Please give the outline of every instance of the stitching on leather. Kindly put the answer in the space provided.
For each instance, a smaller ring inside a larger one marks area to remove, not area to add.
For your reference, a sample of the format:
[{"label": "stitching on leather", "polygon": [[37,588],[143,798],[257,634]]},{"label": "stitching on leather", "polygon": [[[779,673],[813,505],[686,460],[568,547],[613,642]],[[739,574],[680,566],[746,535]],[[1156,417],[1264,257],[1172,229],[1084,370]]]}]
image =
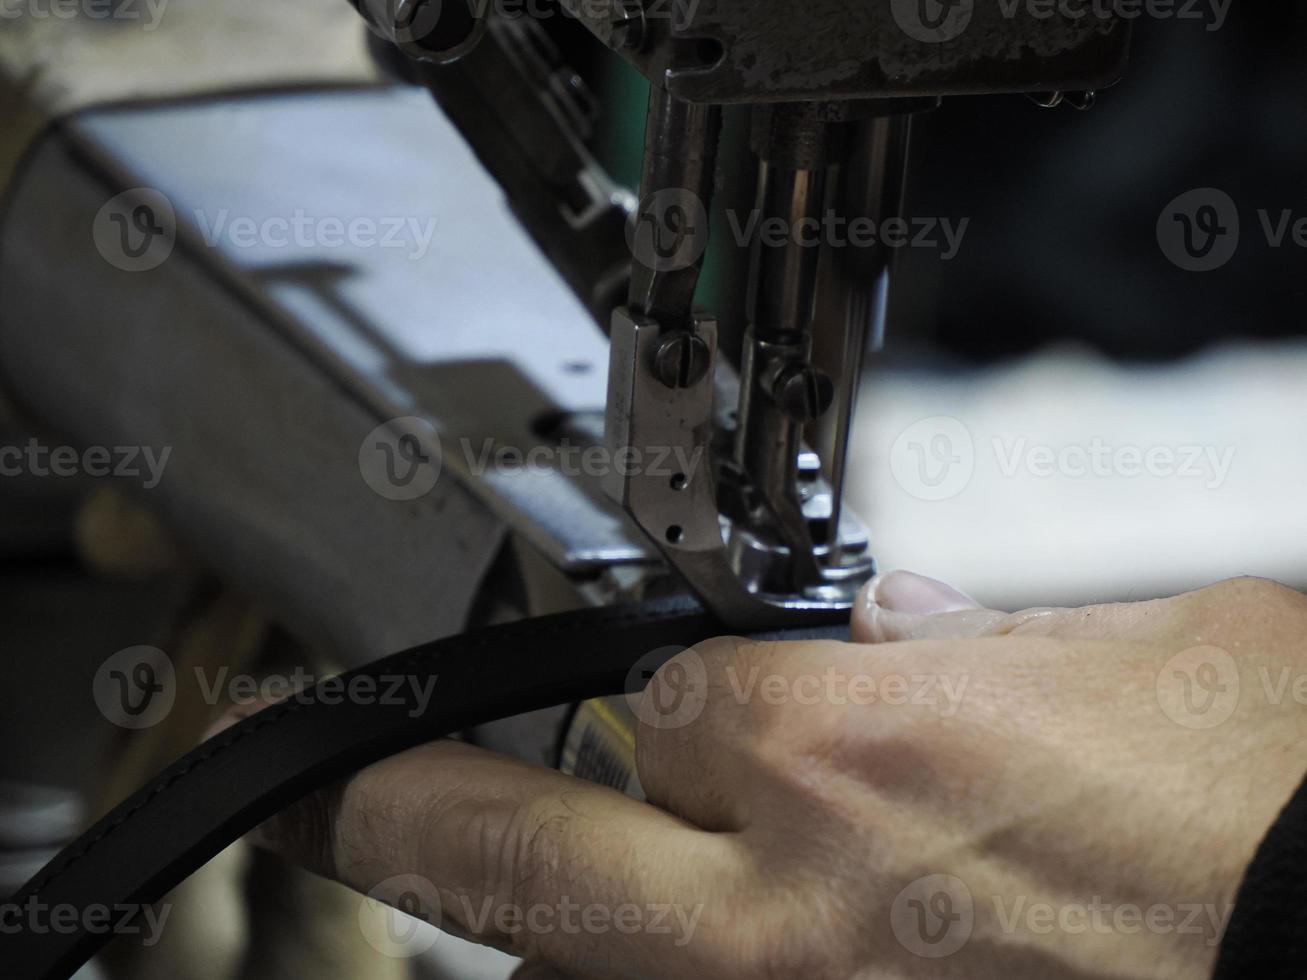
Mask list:
[{"label": "stitching on leather", "polygon": [[[481,634],[471,637],[437,641],[438,649],[401,655],[395,666],[405,668],[423,661],[457,655],[496,643],[513,640],[519,636],[571,632],[577,625],[588,626],[631,620],[653,623],[680,616],[694,615],[695,611],[691,606],[654,612],[647,610],[585,610],[566,615],[548,626],[530,621],[498,628],[492,636]],[[50,885],[86,856],[93,848],[123,826],[181,779],[199,769],[250,735],[282,721],[307,705],[300,700],[266,710],[268,717],[257,716],[255,723],[242,727],[198,756],[187,766],[153,788],[149,794],[74,852],[57,868],[52,869],[48,876],[34,881],[11,901],[18,902]],[[372,666],[385,664],[385,658]]]}]

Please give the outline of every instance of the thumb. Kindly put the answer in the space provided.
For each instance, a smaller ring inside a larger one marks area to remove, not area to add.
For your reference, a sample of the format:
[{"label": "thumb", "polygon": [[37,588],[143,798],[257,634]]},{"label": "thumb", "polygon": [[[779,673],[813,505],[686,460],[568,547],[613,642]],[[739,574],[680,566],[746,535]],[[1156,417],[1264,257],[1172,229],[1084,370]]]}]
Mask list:
[{"label": "thumb", "polygon": [[862,643],[878,643],[989,635],[1010,619],[1007,614],[985,608],[963,593],[941,582],[908,571],[895,571],[875,577],[862,591],[855,606],[852,622],[853,640]]},{"label": "thumb", "polygon": [[[1226,593],[1279,587],[1236,582],[1172,598],[1068,608],[1034,608],[1010,614],[985,608],[968,596],[939,581],[905,571],[896,571],[875,577],[859,594],[851,621],[854,642],[871,643],[1013,635],[1037,635],[1086,640],[1112,640],[1132,642],[1210,641],[1227,633],[1230,625],[1241,628],[1222,599]],[[1298,603],[1302,597],[1290,592]]]}]

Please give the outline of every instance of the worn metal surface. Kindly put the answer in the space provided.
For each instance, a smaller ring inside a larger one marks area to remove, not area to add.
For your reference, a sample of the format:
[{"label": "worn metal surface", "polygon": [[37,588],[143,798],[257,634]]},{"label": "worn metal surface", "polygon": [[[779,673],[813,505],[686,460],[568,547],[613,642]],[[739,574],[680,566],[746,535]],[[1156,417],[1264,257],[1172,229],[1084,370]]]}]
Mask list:
[{"label": "worn metal surface", "polygon": [[196,0],[117,0],[101,4],[8,3],[0,20],[0,191],[26,148],[47,125],[74,112],[97,105],[293,86],[374,85],[381,79],[366,49],[367,32],[344,0],[224,0],[219,4]]},{"label": "worn metal surface", "polygon": [[[490,444],[525,451],[548,442],[533,427],[541,419],[602,413],[607,344],[584,309],[513,220],[498,189],[424,92],[398,89],[90,113],[79,117],[41,148],[17,186],[0,233],[0,290],[6,315],[0,329],[1,381],[22,409],[83,444],[172,446],[168,473],[148,499],[228,579],[267,600],[271,612],[331,650],[357,658],[391,651],[459,629],[509,520],[560,567],[577,572],[651,557],[639,533],[584,473],[573,479],[547,468],[491,468],[475,480],[458,479]],[[219,221],[284,219],[300,209],[316,216],[434,219],[430,253],[416,259],[390,248],[237,246],[230,235],[213,235]],[[429,418],[443,438],[445,474],[427,496],[406,503],[378,496],[360,476],[359,449],[377,423],[401,416]],[[134,185],[156,188],[173,204],[179,229],[176,251],[153,272],[124,273],[98,253],[91,232],[96,213],[117,191]]]},{"label": "worn metal surface", "polygon": [[[653,355],[662,339],[661,324],[622,307],[614,314],[607,439],[610,447],[624,447],[660,464],[656,467],[613,472],[607,488],[666,555],[668,561],[715,614],[734,629],[766,629],[800,621],[805,615],[828,616],[832,610],[849,608],[859,586],[874,572],[865,531],[846,518],[845,556],[862,558],[814,573],[818,580],[800,592],[793,587],[790,552],[760,535],[748,520],[732,519],[719,510],[720,467],[713,432],[723,424],[715,409],[725,404],[722,377],[709,374],[687,388],[671,390],[652,374]],[[799,491],[809,519],[830,518],[830,496],[818,485],[816,457],[805,452],[797,467],[806,474]],[[716,360],[717,322],[701,315],[694,328]]]},{"label": "worn metal surface", "polygon": [[[1096,88],[1118,81],[1124,69],[1130,30],[1126,21],[1098,16],[1088,5],[1080,18],[1013,0],[961,0],[950,6],[929,0],[646,0],[646,42],[637,52],[622,52],[651,79],[666,77],[671,92],[693,102],[735,102],[825,100]],[[592,0],[563,0],[564,5],[606,43],[613,43],[618,0],[611,0],[611,10]]]}]

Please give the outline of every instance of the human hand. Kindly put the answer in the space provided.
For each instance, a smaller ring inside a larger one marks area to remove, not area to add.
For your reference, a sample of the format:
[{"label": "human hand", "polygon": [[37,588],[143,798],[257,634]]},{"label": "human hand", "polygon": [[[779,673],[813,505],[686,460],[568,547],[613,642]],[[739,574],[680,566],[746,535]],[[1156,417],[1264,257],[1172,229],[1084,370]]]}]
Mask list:
[{"label": "human hand", "polygon": [[[385,761],[265,825],[262,841],[327,875],[384,898],[396,882],[429,882],[429,906],[455,931],[584,977],[840,978],[867,977],[1048,978],[1207,977],[1242,874],[1259,841],[1307,769],[1307,718],[1294,694],[1307,694],[1307,597],[1269,583],[1243,579],[1177,598],[1145,603],[1006,614],[984,610],[938,583],[897,572],[876,581],[854,615],[854,644],[714,641],[682,654],[657,677],[641,706],[636,758],[650,804],[454,742],[433,744]],[[672,715],[660,714],[659,683],[672,675],[706,679]]]}]

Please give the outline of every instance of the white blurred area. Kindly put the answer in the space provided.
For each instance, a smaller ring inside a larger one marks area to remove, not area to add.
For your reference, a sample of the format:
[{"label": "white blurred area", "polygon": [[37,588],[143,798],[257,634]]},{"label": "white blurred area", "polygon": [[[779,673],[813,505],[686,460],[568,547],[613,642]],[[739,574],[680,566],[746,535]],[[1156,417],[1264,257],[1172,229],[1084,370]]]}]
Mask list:
[{"label": "white blurred area", "polygon": [[1246,574],[1270,577],[1301,588],[1307,581],[1307,345],[1223,347],[1179,364],[1124,368],[1083,349],[1057,349],[995,368],[963,374],[872,370],[864,385],[854,434],[849,501],[872,527],[874,550],[882,570],[906,568],[947,581],[989,605],[1005,609],[1151,598]]}]

